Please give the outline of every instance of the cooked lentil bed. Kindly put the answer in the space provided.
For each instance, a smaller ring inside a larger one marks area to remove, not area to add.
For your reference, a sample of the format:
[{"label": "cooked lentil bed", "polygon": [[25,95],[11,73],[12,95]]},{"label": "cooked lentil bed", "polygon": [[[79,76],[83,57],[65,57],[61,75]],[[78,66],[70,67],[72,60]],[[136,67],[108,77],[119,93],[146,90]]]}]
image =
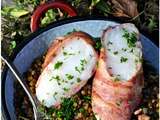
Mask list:
[{"label": "cooked lentil bed", "polygon": [[[57,108],[47,108],[43,106],[39,106],[39,111],[44,114],[44,119],[55,120],[96,120],[96,119],[92,111],[91,104],[91,86],[93,78],[91,78],[85,86],[76,94],[70,98],[64,99],[63,103],[61,104],[60,108],[56,109]],[[140,114],[136,115],[133,114],[131,120],[138,120],[138,117],[143,114],[143,115],[147,115],[147,117],[151,120],[158,120],[159,118],[159,89],[158,84],[159,86],[159,81],[158,74],[155,73],[153,68],[152,68],[145,60],[143,64],[144,66],[144,78],[145,76],[144,88],[142,94],[142,99],[141,103],[137,109],[135,110],[142,109],[142,111]],[[30,120],[34,119],[33,116],[32,106],[27,96],[17,81],[15,81],[15,99],[14,104],[15,102],[16,115],[18,120]],[[30,69],[26,72],[25,76],[28,84],[33,94],[35,94],[35,85],[38,78],[42,70],[41,66],[44,60],[44,56],[41,58],[37,58],[32,64]]]}]

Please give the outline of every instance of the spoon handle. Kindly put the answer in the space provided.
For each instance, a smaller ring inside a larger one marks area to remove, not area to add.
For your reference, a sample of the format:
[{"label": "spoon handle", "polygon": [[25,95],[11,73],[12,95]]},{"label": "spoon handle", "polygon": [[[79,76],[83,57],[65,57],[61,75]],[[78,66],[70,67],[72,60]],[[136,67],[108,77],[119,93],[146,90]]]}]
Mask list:
[{"label": "spoon handle", "polygon": [[18,81],[25,91],[29,98],[33,107],[33,109],[35,120],[38,120],[38,112],[37,108],[38,102],[37,104],[36,100],[33,95],[32,95],[30,90],[28,86],[23,79],[18,71],[14,65],[15,64],[11,64],[13,63],[9,61],[3,52],[1,54],[1,58],[6,64],[9,68]]}]

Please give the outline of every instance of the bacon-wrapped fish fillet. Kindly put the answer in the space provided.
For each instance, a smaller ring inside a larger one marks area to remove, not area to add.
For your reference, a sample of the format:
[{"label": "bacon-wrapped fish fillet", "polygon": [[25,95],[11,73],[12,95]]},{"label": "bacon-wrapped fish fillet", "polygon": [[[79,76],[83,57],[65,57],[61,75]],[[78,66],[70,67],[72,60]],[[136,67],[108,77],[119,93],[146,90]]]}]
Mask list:
[{"label": "bacon-wrapped fish fillet", "polygon": [[48,51],[43,65],[43,71],[38,80],[38,81],[36,85],[36,95],[39,101],[47,107],[56,106],[60,104],[63,98],[69,97],[76,93],[77,92],[86,84],[88,79],[92,76],[95,71],[97,59],[97,54],[93,47],[94,43],[89,35],[86,34],[82,32],[74,32],[66,36],[58,38],[53,42]]},{"label": "bacon-wrapped fish fillet", "polygon": [[120,25],[113,27],[108,28],[103,32],[102,39],[102,46],[98,63],[98,68],[97,68],[95,77],[93,81],[92,92],[92,108],[95,115],[98,120],[130,120],[133,111],[139,103],[141,98],[141,93],[143,86],[143,80],[142,57],[142,49],[141,44],[139,40],[139,33],[137,29],[133,24],[127,23],[125,24]]}]

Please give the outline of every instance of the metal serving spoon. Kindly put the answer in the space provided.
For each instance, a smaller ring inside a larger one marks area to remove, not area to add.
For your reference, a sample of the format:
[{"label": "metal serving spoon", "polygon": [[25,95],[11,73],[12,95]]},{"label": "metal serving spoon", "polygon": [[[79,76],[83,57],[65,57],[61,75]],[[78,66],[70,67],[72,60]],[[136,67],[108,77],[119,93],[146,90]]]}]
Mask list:
[{"label": "metal serving spoon", "polygon": [[38,109],[38,102],[34,95],[33,96],[29,88],[24,79],[20,74],[17,69],[12,62],[10,62],[4,54],[3,52],[1,55],[1,59],[5,62],[11,71],[18,81],[23,88],[29,98],[30,101],[33,107],[34,116],[35,120],[41,120],[42,118],[41,113],[39,113],[37,107]]}]

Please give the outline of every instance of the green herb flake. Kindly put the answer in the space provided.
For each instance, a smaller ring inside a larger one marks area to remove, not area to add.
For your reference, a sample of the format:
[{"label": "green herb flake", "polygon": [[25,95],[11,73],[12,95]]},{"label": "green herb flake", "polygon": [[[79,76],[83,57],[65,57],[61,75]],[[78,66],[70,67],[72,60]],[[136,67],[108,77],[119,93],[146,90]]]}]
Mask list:
[{"label": "green herb flake", "polygon": [[127,61],[128,59],[129,58],[121,57],[120,62],[122,63]]},{"label": "green herb flake", "polygon": [[107,44],[108,45],[112,45],[113,43],[109,41]]},{"label": "green herb flake", "polygon": [[67,54],[67,52],[63,51],[63,55],[66,56]]},{"label": "green herb flake", "polygon": [[82,65],[82,66],[88,63],[87,62],[85,59],[81,59],[80,61],[80,65]]},{"label": "green herb flake", "polygon": [[60,76],[56,75],[57,76],[52,76],[50,80],[48,81],[52,81],[54,79],[58,81],[60,81]]},{"label": "green herb flake", "polygon": [[75,70],[80,73],[81,73],[81,72],[77,66],[76,65]]},{"label": "green herb flake", "polygon": [[69,91],[69,88],[65,88],[64,86],[63,90],[67,92]]},{"label": "green herb flake", "polygon": [[61,85],[60,80],[61,82],[60,76],[58,75],[54,76],[52,76],[52,78],[48,81],[52,81],[54,79],[57,81],[58,85]]},{"label": "green herb flake", "polygon": [[123,29],[124,34],[121,36],[124,37],[127,41],[128,47],[135,47],[136,45],[137,38],[136,37],[136,33],[134,32],[130,33],[125,29]]},{"label": "green herb flake", "polygon": [[126,48],[122,48],[123,51],[127,51],[127,49]]},{"label": "green herb flake", "polygon": [[54,66],[54,69],[58,69],[62,66],[63,62],[59,61],[58,60]]},{"label": "green herb flake", "polygon": [[108,48],[107,50],[110,51],[112,50]]},{"label": "green herb flake", "polygon": [[71,85],[75,84],[73,83],[75,82],[71,82]]},{"label": "green herb flake", "polygon": [[79,112],[84,113],[85,111],[85,109],[84,108],[80,108],[79,111]]},{"label": "green herb flake", "polygon": [[95,47],[97,50],[100,50],[102,46],[100,38],[95,38],[96,42]]},{"label": "green herb flake", "polygon": [[58,94],[58,92],[56,92],[55,91],[54,96]]},{"label": "green herb flake", "polygon": [[116,51],[112,54],[117,55],[118,53],[118,51]]},{"label": "green herb flake", "polygon": [[133,53],[133,49],[131,49],[130,52]]},{"label": "green herb flake", "polygon": [[135,59],[135,63],[138,63],[138,61],[139,60]]},{"label": "green herb flake", "polygon": [[77,79],[78,84],[81,80],[80,78],[77,78]]},{"label": "green herb flake", "polygon": [[74,76],[70,74],[66,74],[67,79],[70,80],[74,78]]},{"label": "green herb flake", "polygon": [[56,75],[56,77],[52,77],[58,81],[60,81],[60,76]]},{"label": "green herb flake", "polygon": [[64,56],[75,55],[75,53],[69,53],[65,51],[63,51],[63,54]]},{"label": "green herb flake", "polygon": [[91,96],[83,96],[83,100],[86,101],[91,101]]}]

